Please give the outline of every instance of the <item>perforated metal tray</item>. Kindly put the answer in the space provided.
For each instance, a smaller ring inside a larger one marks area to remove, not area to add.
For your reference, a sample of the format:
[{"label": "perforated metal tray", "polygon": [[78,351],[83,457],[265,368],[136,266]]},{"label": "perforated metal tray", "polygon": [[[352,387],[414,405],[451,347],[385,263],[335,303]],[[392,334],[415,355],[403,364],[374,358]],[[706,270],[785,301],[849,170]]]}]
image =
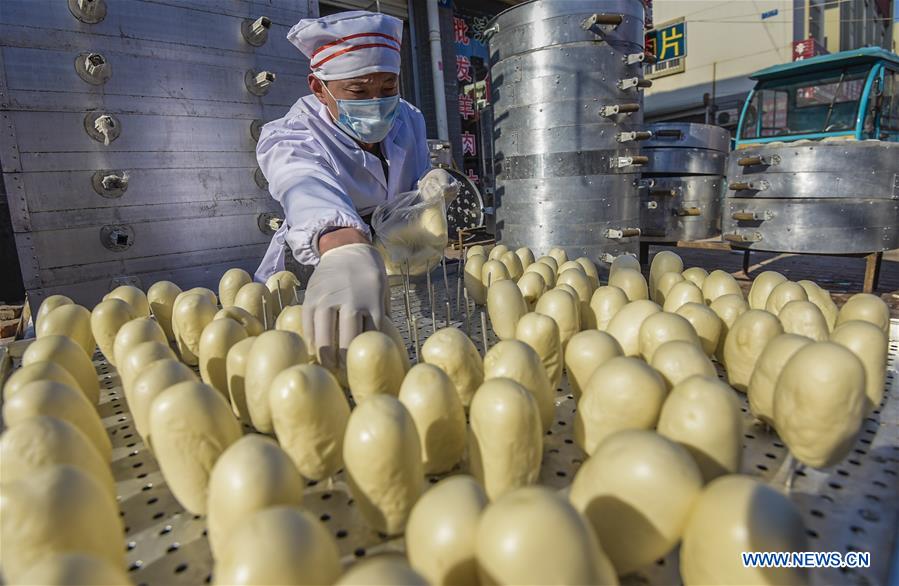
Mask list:
[{"label": "perforated metal tray", "polygon": [[[899,320],[892,323],[886,390],[881,406],[867,418],[852,453],[839,465],[825,470],[805,470],[795,478],[790,496],[802,513],[812,551],[871,551],[871,567],[863,570],[819,569],[812,572],[814,584],[889,584],[891,561],[895,562],[897,512],[899,508],[899,385],[897,381]],[[135,431],[114,369],[98,353],[93,357],[102,385],[100,412],[114,445],[112,464],[125,531],[124,542],[131,575],[136,584],[199,584],[210,582],[213,564],[205,535],[205,520],[185,512],[168,490],[157,463]],[[388,550],[403,551],[403,539],[390,540],[367,528],[355,507],[341,471],[330,483],[308,481],[303,505],[319,517],[334,536],[347,566],[355,559]],[[565,491],[586,456],[574,443],[571,425],[575,404],[564,383],[557,391],[557,418],[545,438],[540,484]],[[743,472],[770,481],[783,462],[787,450],[776,436],[753,424],[745,399],[741,394],[744,423]],[[466,329],[465,311],[456,311],[456,278],[451,276],[449,296],[441,278],[434,281],[437,328],[450,324]],[[623,580],[627,584],[680,584],[676,551]],[[416,316],[419,344],[433,332],[426,286],[416,281],[410,296],[412,315]],[[414,339],[405,323],[405,306],[401,288],[392,289],[393,317],[414,359]],[[468,329],[474,342],[482,348],[479,312],[470,312]],[[451,319],[446,316],[446,301],[451,303]],[[430,477],[432,484],[440,478]]]}]

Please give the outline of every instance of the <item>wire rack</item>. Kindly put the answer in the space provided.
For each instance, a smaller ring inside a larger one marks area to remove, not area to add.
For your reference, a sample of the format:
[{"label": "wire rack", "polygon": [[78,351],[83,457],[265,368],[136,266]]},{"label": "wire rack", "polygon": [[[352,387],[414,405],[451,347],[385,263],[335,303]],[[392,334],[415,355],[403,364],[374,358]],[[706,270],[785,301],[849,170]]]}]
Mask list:
[{"label": "wire rack", "polygon": [[[895,574],[897,513],[899,506],[899,409],[897,374],[899,321],[893,319],[885,395],[882,403],[864,422],[863,429],[850,455],[837,466],[822,470],[805,469],[796,476],[789,496],[803,515],[811,551],[871,551],[871,567],[864,569],[817,569],[812,572],[813,584],[887,585]],[[99,352],[93,357],[101,382],[100,414],[113,442],[113,468],[125,534],[123,541],[132,578],[137,585],[211,583],[213,563],[208,545],[204,518],[185,512],[168,489],[156,461],[135,431],[116,373]],[[466,313],[462,299],[457,303],[457,276],[453,270],[446,282],[438,272],[431,287],[436,325],[432,320],[427,284],[421,280],[413,280],[408,299],[414,328],[405,319],[406,298],[401,287],[392,287],[392,315],[414,359],[416,335],[420,345],[438,327],[453,326],[465,329],[480,348],[484,346],[479,311],[472,307]],[[316,515],[333,534],[346,566],[363,557],[386,551],[403,551],[403,539],[391,539],[368,528],[358,512],[341,471],[328,482],[307,481],[303,506]],[[539,483],[565,492],[586,456],[574,442],[572,420],[576,405],[564,382],[556,393],[556,420],[544,438],[544,454]],[[743,472],[770,482],[788,452],[778,438],[753,422],[744,395],[740,395],[744,419]],[[680,584],[676,551],[622,580],[626,584]],[[496,343],[489,332],[485,344]],[[436,483],[442,477],[428,477],[429,482]]]}]

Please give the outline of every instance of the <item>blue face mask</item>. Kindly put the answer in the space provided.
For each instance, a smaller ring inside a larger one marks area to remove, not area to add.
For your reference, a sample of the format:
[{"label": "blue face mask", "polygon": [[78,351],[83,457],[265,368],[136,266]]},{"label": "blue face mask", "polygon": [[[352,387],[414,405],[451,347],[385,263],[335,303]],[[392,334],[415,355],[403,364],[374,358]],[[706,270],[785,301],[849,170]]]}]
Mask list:
[{"label": "blue face mask", "polygon": [[325,89],[337,104],[339,116],[335,123],[349,135],[360,142],[369,143],[379,143],[387,136],[394,123],[399,111],[399,95],[373,99],[352,100],[336,99],[324,83]]}]

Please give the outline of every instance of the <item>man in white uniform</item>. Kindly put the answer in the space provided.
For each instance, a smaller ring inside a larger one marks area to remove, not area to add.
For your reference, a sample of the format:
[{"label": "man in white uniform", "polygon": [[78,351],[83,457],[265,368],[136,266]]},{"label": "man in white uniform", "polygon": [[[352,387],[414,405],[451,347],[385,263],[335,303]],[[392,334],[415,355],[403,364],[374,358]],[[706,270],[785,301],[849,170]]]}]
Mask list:
[{"label": "man in white uniform", "polygon": [[435,179],[436,175],[422,178],[431,168],[422,113],[398,96],[402,21],[388,15],[353,10],[317,19],[303,19],[288,32],[288,39],[310,59],[309,86],[312,94],[299,99],[284,117],[264,125],[257,146],[257,160],[269,183],[270,194],[283,206],[286,221],[276,233],[255,278],[262,282],[285,265],[285,241],[299,264],[317,266],[307,284],[303,316],[304,333],[325,365],[335,366],[338,348],[345,350],[354,336],[369,329],[379,329],[387,314],[389,296],[383,259],[372,246],[371,228],[363,218],[384,202]]}]

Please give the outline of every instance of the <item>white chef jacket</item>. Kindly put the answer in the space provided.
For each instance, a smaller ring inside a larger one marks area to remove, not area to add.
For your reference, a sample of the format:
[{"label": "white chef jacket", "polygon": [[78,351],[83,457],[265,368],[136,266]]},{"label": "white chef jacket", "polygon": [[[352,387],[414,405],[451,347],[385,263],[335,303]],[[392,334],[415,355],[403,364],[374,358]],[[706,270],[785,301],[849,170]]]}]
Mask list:
[{"label": "white chef jacket", "polygon": [[317,239],[322,230],[333,227],[353,227],[370,236],[370,229],[360,217],[370,213],[380,204],[414,188],[417,182],[431,167],[423,115],[418,109],[401,98],[395,123],[381,144],[389,169],[386,182],[380,158],[364,150],[334,123],[326,107],[312,94],[298,100],[286,115],[263,126],[256,149],[259,166],[267,179],[272,197],[280,203],[285,213],[285,222],[275,234],[255,275],[256,280],[263,282],[274,273],[284,269],[284,242],[288,244],[298,262],[309,265],[318,264]]}]

